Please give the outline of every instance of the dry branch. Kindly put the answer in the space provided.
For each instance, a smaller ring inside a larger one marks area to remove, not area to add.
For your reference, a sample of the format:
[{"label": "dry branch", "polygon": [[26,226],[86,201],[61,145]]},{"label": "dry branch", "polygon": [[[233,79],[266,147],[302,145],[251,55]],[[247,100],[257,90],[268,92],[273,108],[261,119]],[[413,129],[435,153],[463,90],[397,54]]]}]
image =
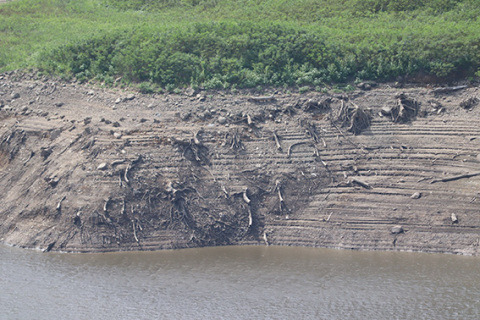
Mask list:
[{"label": "dry branch", "polygon": [[280,143],[279,138],[275,130],[273,132],[274,139],[276,144],[277,150],[281,152],[282,150],[281,144]]},{"label": "dry branch", "polygon": [[248,197],[247,192],[248,188],[245,188],[243,192],[243,200],[248,204],[250,204],[251,200]]},{"label": "dry branch", "polygon": [[469,86],[465,85],[462,85],[460,86],[449,87],[445,87],[437,88],[432,90],[431,93],[436,94],[444,93],[448,93],[460,90],[465,89]]},{"label": "dry branch", "polygon": [[468,178],[480,175],[480,172],[476,172],[476,173],[467,174],[459,175],[451,177],[439,179],[435,179],[430,182],[431,184],[439,182],[446,182],[453,181],[465,178]]},{"label": "dry branch", "polygon": [[371,189],[372,187],[367,183],[363,181],[359,180],[355,178],[353,178],[352,177],[351,182],[360,186],[366,189]]}]

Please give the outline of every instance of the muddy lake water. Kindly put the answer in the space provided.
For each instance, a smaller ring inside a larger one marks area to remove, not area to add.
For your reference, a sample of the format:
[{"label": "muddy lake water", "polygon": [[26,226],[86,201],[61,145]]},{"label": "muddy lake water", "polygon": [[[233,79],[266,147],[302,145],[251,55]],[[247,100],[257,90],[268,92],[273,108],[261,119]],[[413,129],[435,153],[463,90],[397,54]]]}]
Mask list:
[{"label": "muddy lake water", "polygon": [[136,252],[93,254],[68,254],[50,253],[0,246],[0,319],[480,319],[480,257],[396,252],[367,252],[288,247],[223,247],[154,252]]}]

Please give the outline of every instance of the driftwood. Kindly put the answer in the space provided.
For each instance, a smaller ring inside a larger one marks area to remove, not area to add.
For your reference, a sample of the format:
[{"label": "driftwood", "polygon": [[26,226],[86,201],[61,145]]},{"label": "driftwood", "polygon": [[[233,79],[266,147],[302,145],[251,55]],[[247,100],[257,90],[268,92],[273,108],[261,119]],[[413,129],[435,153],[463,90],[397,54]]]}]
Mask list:
[{"label": "driftwood", "polygon": [[61,200],[59,200],[59,201],[56,208],[57,211],[61,211],[61,207],[62,203],[66,198],[66,196],[63,196]]},{"label": "driftwood", "polygon": [[280,140],[275,130],[274,129],[273,134],[274,140],[276,144],[277,150],[281,152],[282,150],[281,143],[280,145]]},{"label": "driftwood", "polygon": [[268,96],[252,97],[248,98],[249,103],[250,102],[261,103],[268,102],[272,102],[276,100],[274,96],[272,95],[273,96]]},{"label": "driftwood", "polygon": [[462,85],[460,86],[446,87],[436,88],[431,91],[431,93],[435,94],[439,94],[448,93],[461,90],[468,88],[468,86],[466,85]]},{"label": "driftwood", "polygon": [[127,184],[129,183],[128,174],[130,167],[130,163],[126,168],[124,174],[124,179]]},{"label": "driftwood", "polygon": [[269,246],[269,242],[267,237],[267,233],[265,232],[264,231],[263,238],[266,246]]},{"label": "driftwood", "polygon": [[315,144],[311,142],[306,142],[305,141],[301,142],[295,143],[290,146],[288,150],[287,155],[289,157],[291,156],[292,150],[295,146],[303,145],[307,145],[313,147],[314,149],[314,155],[318,157],[319,156],[319,152],[318,149]]},{"label": "driftwood", "polygon": [[366,189],[371,189],[372,187],[367,183],[363,181],[359,180],[355,178],[353,178],[352,177],[351,182],[360,186]]},{"label": "driftwood", "polygon": [[105,201],[103,209],[104,212],[107,212],[108,209],[108,205],[110,201],[110,198],[107,198]]},{"label": "driftwood", "polygon": [[136,233],[136,228],[135,221],[132,219],[133,232],[134,237],[137,243],[139,243],[139,240]]},{"label": "driftwood", "polygon": [[473,173],[467,174],[459,175],[451,177],[439,179],[435,179],[430,182],[431,184],[439,182],[446,182],[453,181],[465,178],[468,178],[480,175],[480,172],[475,172],[477,173]]},{"label": "driftwood", "polygon": [[245,188],[243,192],[243,200],[248,204],[250,204],[251,200],[251,199],[248,198],[247,192],[248,188]]}]

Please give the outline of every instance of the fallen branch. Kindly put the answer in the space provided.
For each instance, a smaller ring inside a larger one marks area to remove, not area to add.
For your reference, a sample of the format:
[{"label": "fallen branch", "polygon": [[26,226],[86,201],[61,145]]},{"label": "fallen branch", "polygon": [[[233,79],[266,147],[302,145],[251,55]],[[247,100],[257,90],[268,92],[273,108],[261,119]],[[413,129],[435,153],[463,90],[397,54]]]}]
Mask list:
[{"label": "fallen branch", "polygon": [[303,144],[310,146],[314,148],[314,155],[317,157],[319,157],[319,153],[318,149],[314,143],[310,142],[307,142],[303,141],[305,142],[300,142],[292,144],[289,148],[287,154],[288,157],[290,157],[292,152],[293,147],[300,145],[305,145]]},{"label": "fallen branch", "polygon": [[437,88],[432,90],[431,93],[436,94],[444,93],[448,93],[464,89],[468,88],[468,86],[466,85],[460,85],[462,86],[447,87]]},{"label": "fallen branch", "polygon": [[480,175],[480,172],[475,172],[477,173],[473,173],[467,174],[459,175],[451,177],[439,179],[435,179],[430,182],[431,184],[439,182],[446,182],[453,181],[465,178],[468,178]]},{"label": "fallen branch", "polygon": [[132,221],[133,230],[133,234],[135,239],[138,244],[139,242],[139,240],[136,234],[136,229],[135,222],[132,218],[131,222]]},{"label": "fallen branch", "polygon": [[355,178],[353,178],[352,177],[351,182],[356,184],[366,189],[371,189],[372,187],[367,183],[363,181],[359,180]]},{"label": "fallen branch", "polygon": [[56,209],[57,211],[61,211],[61,207],[62,203],[66,198],[66,196],[62,196],[64,197],[58,202]]},{"label": "fallen branch", "polygon": [[245,188],[243,192],[243,200],[248,204],[250,204],[251,200],[248,197],[247,192],[248,188]]},{"label": "fallen branch", "polygon": [[282,150],[281,144],[280,143],[279,138],[275,130],[273,132],[274,139],[276,144],[277,150],[281,152]]},{"label": "fallen branch", "polygon": [[104,207],[103,208],[104,212],[107,212],[109,201],[110,203],[110,198],[107,198],[105,201]]},{"label": "fallen branch", "polygon": [[263,238],[266,245],[267,246],[269,246],[268,238],[267,237],[267,233],[265,232],[264,231]]},{"label": "fallen branch", "polygon": [[130,164],[126,167],[124,175],[124,179],[127,184],[129,183],[128,174],[130,168]]},{"label": "fallen branch", "polygon": [[331,212],[325,221],[328,222],[330,219],[333,213],[334,212]]},{"label": "fallen branch", "polygon": [[253,223],[253,219],[250,207],[246,207],[248,208],[248,214],[249,214],[248,216],[249,220],[248,227],[250,228]]},{"label": "fallen branch", "polygon": [[275,101],[275,97],[272,95],[273,96],[268,96],[252,97],[248,98],[248,101],[251,102],[262,102]]}]

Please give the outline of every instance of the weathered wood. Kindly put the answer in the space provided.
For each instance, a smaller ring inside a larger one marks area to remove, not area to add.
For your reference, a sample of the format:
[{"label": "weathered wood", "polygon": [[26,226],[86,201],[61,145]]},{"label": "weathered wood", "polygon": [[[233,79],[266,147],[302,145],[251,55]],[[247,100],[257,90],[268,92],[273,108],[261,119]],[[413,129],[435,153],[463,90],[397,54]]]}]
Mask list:
[{"label": "weathered wood", "polygon": [[468,86],[466,85],[462,85],[460,86],[446,87],[436,88],[431,91],[431,93],[436,94],[444,93],[448,93],[461,90],[468,88]]},{"label": "weathered wood", "polygon": [[439,179],[435,179],[430,182],[431,184],[439,182],[446,182],[453,181],[461,179],[468,178],[480,175],[480,172],[476,172],[476,173],[467,174],[459,175],[451,177]]}]

